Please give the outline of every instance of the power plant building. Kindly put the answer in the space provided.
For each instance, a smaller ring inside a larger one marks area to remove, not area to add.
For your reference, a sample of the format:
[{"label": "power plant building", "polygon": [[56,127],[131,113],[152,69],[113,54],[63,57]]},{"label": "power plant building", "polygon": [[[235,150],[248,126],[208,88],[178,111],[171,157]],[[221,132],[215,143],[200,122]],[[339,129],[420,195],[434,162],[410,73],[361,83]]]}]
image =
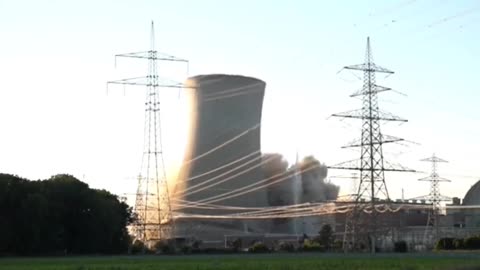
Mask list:
[{"label": "power plant building", "polygon": [[[189,78],[186,83],[191,90],[189,95],[190,107],[190,121],[189,136],[184,161],[175,191],[176,196],[182,201],[197,202],[197,205],[183,206],[178,210],[184,213],[202,215],[218,215],[232,212],[228,210],[207,208],[209,204],[224,206],[251,207],[260,207],[267,206],[266,191],[261,188],[256,191],[241,195],[237,195],[246,187],[254,184],[263,178],[261,163],[260,141],[262,106],[266,83],[256,78],[233,75],[213,74],[215,75],[201,75]],[[177,233],[181,235],[200,234],[205,238],[218,238],[219,233],[264,232],[260,222],[235,220],[195,219],[178,221]]]},{"label": "power plant building", "polygon": [[298,234],[318,232],[318,228],[323,222],[321,217],[311,217],[295,219],[263,219],[259,220],[237,219],[221,219],[214,216],[242,212],[241,208],[286,206],[299,203],[335,200],[339,191],[338,187],[324,182],[327,174],[327,168],[312,157],[308,157],[298,164],[289,167],[279,154],[261,154],[261,133],[262,107],[266,83],[258,79],[235,75],[212,74],[195,76],[188,79],[186,83],[189,89],[190,124],[186,151],[183,164],[174,191],[173,198],[176,203],[175,210],[179,213],[196,216],[196,218],[181,218],[176,221],[176,235],[183,237],[195,236],[207,240],[222,240],[226,235],[267,234]]},{"label": "power plant building", "polygon": [[[184,216],[175,220],[175,233],[177,238],[194,238],[220,246],[235,238],[256,239],[267,242],[276,237],[295,240],[304,235],[315,237],[324,224],[330,224],[334,230],[337,239],[341,239],[345,228],[345,213],[295,218],[246,219],[218,218],[224,215],[246,211],[246,209],[285,206],[302,203],[311,203],[327,201],[340,205],[348,202],[337,201],[339,187],[325,181],[327,174],[327,167],[312,157],[307,157],[297,164],[291,166],[278,154],[266,154],[261,152],[261,132],[262,108],[266,85],[264,81],[255,78],[233,75],[214,74],[194,76],[188,79],[186,83],[190,89],[188,98],[190,105],[190,121],[187,145],[183,163],[173,192],[174,210]],[[411,248],[424,245],[426,224],[428,219],[429,202],[398,200],[390,203],[395,207],[406,205],[405,209],[384,215],[381,221],[386,229],[379,247],[387,249],[394,241],[405,240],[412,244]],[[456,209],[452,207],[439,217],[440,230],[444,236],[458,237],[478,233],[480,226],[480,214],[477,209]],[[455,199],[453,205],[464,206],[480,204],[480,180],[467,193],[462,204],[459,199]],[[278,182],[283,177],[285,181]]]}]

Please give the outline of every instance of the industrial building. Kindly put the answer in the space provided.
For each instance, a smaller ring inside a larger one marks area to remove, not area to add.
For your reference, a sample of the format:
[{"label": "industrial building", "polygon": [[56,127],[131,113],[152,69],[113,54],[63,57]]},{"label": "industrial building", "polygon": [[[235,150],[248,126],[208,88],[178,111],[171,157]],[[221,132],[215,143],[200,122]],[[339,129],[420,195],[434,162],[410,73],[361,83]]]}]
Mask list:
[{"label": "industrial building", "polygon": [[[189,94],[190,110],[190,121],[189,136],[183,166],[174,192],[181,201],[201,202],[213,197],[218,196],[254,183],[263,178],[261,167],[260,137],[262,106],[266,83],[258,79],[243,76],[214,74],[196,76],[188,79],[186,85],[193,90]],[[263,227],[255,222],[206,220],[187,220],[177,222],[177,235],[201,235],[205,239],[217,239],[219,234],[225,234],[243,232],[264,232]],[[229,199],[222,199],[214,204],[221,205],[244,207],[255,207],[267,206],[266,192],[264,188],[251,193]],[[222,210],[203,209],[196,207],[189,207],[184,205],[177,210],[184,213],[206,215],[227,213],[230,211]],[[226,143],[225,147],[215,148]],[[208,152],[217,149],[213,152]]]},{"label": "industrial building", "polygon": [[[325,182],[327,167],[309,156],[297,164],[290,166],[279,157],[272,154],[262,154],[260,142],[262,107],[266,83],[258,79],[235,75],[214,74],[190,77],[185,84],[194,90],[189,93],[190,111],[190,122],[189,137],[183,165],[172,198],[176,202],[174,211],[185,214],[210,216],[221,215],[238,212],[238,208],[282,206],[302,203],[333,202],[339,206],[348,202],[337,201],[339,187]],[[292,218],[254,220],[250,219],[217,219],[213,218],[177,219],[175,226],[175,234],[177,238],[194,238],[215,246],[223,246],[232,239],[240,238],[274,243],[282,240],[296,241],[302,236],[315,236],[323,224],[330,224],[334,230],[337,239],[341,239],[345,229],[346,213],[336,213],[327,215]],[[426,243],[432,243],[425,232],[428,218],[429,202],[424,200],[397,201],[387,201],[393,208],[403,205],[407,207],[395,212],[380,214],[377,247],[387,250],[392,249],[394,241],[404,240],[408,242],[411,249],[421,250],[427,248]],[[467,192],[462,204],[460,199],[455,198],[452,205],[439,217],[440,235],[447,237],[463,237],[480,232],[480,213],[477,209],[453,206],[480,205],[480,180]],[[282,172],[288,179],[263,188],[260,183],[272,183],[281,178]],[[252,192],[241,193],[249,188],[259,187]]]},{"label": "industrial building", "polygon": [[[324,182],[327,172],[326,166],[309,157],[291,168],[278,157],[261,153],[260,141],[262,106],[266,83],[258,79],[235,75],[212,74],[196,76],[188,79],[185,85],[194,90],[189,93],[190,113],[189,137],[183,165],[172,196],[175,203],[175,211],[185,214],[196,215],[220,215],[239,211],[219,207],[217,206],[240,207],[256,207],[279,206],[315,201],[335,200],[338,194],[339,187]],[[262,235],[268,233],[291,234],[303,232],[308,226],[314,229],[316,223],[320,222],[320,217],[311,217],[298,220],[274,219],[270,220],[228,220],[206,219],[179,219],[176,223],[176,237],[196,237],[208,241],[221,241],[224,235],[253,234]],[[240,194],[247,187],[256,188],[256,191]],[[285,179],[281,183],[271,184],[281,179]],[[216,205],[215,210],[208,206],[212,204]],[[264,189],[260,183],[268,185]]]}]

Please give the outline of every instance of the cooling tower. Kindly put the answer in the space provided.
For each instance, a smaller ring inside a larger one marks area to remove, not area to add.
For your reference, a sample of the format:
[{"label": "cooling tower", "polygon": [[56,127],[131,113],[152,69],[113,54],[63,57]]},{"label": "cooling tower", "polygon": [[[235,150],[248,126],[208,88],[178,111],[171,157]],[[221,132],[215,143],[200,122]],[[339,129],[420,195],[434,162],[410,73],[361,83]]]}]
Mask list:
[{"label": "cooling tower", "polygon": [[[217,74],[196,76],[188,79],[190,107],[190,123],[188,143],[183,165],[176,185],[174,198],[183,202],[182,206],[177,207],[179,212],[190,214],[219,215],[232,212],[224,209],[209,209],[206,204],[226,206],[252,207],[257,206],[267,206],[266,191],[263,189],[237,196],[241,191],[245,191],[244,187],[255,183],[263,178],[261,164],[260,141],[260,126],[263,100],[266,83],[254,78],[232,75],[223,75]],[[202,219],[185,219],[177,221],[177,234],[183,235],[200,234],[202,238],[223,237],[222,233],[229,234],[244,232],[261,232],[261,222],[228,220]],[[196,202],[195,207],[185,206],[185,202]]]}]

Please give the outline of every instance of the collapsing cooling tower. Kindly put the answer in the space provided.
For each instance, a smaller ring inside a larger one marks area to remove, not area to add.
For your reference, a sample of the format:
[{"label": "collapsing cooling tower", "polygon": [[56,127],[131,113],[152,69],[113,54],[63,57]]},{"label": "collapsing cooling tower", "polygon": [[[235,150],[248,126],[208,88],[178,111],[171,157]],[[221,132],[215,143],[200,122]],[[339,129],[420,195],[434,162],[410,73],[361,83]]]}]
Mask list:
[{"label": "collapsing cooling tower", "polygon": [[[187,84],[190,89],[190,129],[188,142],[183,164],[175,190],[176,198],[185,201],[244,207],[267,206],[266,191],[262,189],[236,197],[231,197],[241,192],[241,188],[254,183],[262,178],[260,144],[260,125],[263,99],[266,83],[254,78],[232,75],[200,75],[188,79]],[[190,221],[190,225],[201,222],[203,227],[221,227],[234,233],[243,230],[255,230],[254,222],[247,223],[239,221],[198,221]],[[229,213],[225,210],[217,210],[188,207],[184,205],[178,209],[181,213],[198,214],[211,214],[215,215]],[[188,234],[193,233],[188,231],[184,228],[181,233]],[[194,233],[210,234],[206,231]]]}]

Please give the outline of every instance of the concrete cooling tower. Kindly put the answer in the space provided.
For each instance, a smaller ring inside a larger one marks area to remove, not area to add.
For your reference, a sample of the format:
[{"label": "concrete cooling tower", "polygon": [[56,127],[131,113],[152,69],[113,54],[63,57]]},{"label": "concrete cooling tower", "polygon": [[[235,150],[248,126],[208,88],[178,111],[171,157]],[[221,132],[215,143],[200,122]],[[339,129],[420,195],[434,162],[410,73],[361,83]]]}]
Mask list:
[{"label": "concrete cooling tower", "polygon": [[[234,75],[200,75],[188,79],[190,108],[190,120],[189,137],[183,165],[181,169],[174,193],[174,198],[180,202],[176,209],[181,213],[203,215],[219,215],[232,212],[221,208],[213,209],[206,207],[210,204],[225,206],[254,207],[267,206],[266,191],[263,189],[237,196],[241,191],[245,191],[244,187],[255,183],[263,178],[261,164],[260,141],[260,126],[264,93],[266,84],[262,81],[254,78]],[[177,234],[186,236],[193,235],[206,239],[223,238],[223,235],[250,232],[263,232],[261,222],[233,220],[199,219],[179,219],[177,223]],[[195,204],[185,205],[189,202],[196,202]]]}]

